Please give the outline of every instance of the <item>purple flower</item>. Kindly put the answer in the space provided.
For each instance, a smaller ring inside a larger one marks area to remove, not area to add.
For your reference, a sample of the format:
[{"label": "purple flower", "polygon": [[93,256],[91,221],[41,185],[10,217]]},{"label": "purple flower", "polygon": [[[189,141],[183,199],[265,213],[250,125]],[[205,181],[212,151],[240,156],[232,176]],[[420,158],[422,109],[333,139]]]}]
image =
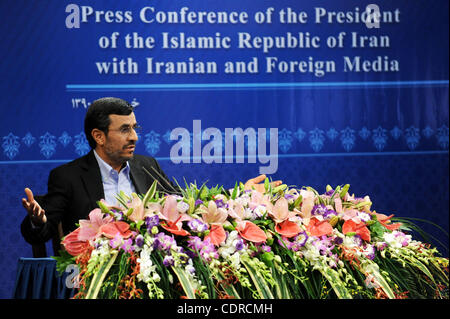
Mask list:
[{"label": "purple flower", "polygon": [[378,242],[377,244],[376,242],[376,247],[378,251],[381,251],[385,249],[388,245],[386,242]]},{"label": "purple flower", "polygon": [[202,240],[197,236],[190,236],[187,242],[188,243],[188,247],[194,250],[194,251],[198,251],[201,250],[202,246]]},{"label": "purple flower", "polygon": [[337,215],[337,214],[334,210],[330,209],[328,209],[325,205],[321,204],[319,205],[314,205],[314,206],[311,212],[312,215],[321,215],[325,218],[328,218],[332,216],[333,215]]},{"label": "purple flower", "polygon": [[375,248],[371,245],[366,245],[365,250],[366,251],[365,255],[368,259],[373,260],[375,257]]},{"label": "purple flower", "polygon": [[114,249],[115,249],[120,246],[123,242],[123,240],[122,236],[119,235],[121,234],[117,234],[114,238],[109,241],[109,245]]},{"label": "purple flower", "polygon": [[149,216],[145,217],[145,221],[148,232],[149,231],[155,226],[158,226],[160,222],[159,220],[159,216],[157,215],[152,215],[154,216]]},{"label": "purple flower", "polygon": [[343,239],[341,237],[337,237],[333,239],[334,243],[334,244],[339,245],[343,243]]},{"label": "purple flower", "polygon": [[215,200],[215,201],[217,208],[220,208],[225,206],[225,202],[224,204],[223,200],[219,199],[220,200]]},{"label": "purple flower", "polygon": [[267,252],[271,252],[271,247],[267,245],[262,245],[261,247],[262,251]]},{"label": "purple flower", "polygon": [[153,248],[159,250],[163,250],[169,252],[173,246],[176,246],[176,242],[174,238],[165,234],[161,232],[155,236],[155,238],[153,244]]},{"label": "purple flower", "polygon": [[130,252],[134,250],[133,243],[131,238],[129,238],[125,240],[124,241],[121,247],[120,248],[127,252]]},{"label": "purple flower", "polygon": [[114,210],[113,212],[115,220],[118,221],[122,221],[124,218],[124,213],[121,211],[116,211]]},{"label": "purple flower", "polygon": [[209,238],[203,242],[199,237],[195,236],[190,236],[188,240],[188,247],[190,248],[200,256],[200,257],[209,262],[213,258],[219,258],[219,256],[214,246],[209,239]]},{"label": "purple flower", "polygon": [[294,198],[294,196],[290,194],[286,194],[284,195],[285,199],[287,199],[288,200]]},{"label": "purple flower", "polygon": [[361,246],[363,245],[363,242],[360,236],[361,235],[354,235],[353,237],[353,241],[356,245]]},{"label": "purple flower", "polygon": [[208,229],[208,225],[204,223],[200,220],[199,219],[195,219],[188,222],[188,225],[192,231],[199,232],[203,232],[207,230]]},{"label": "purple flower", "polygon": [[197,206],[203,203],[203,201],[199,199],[198,198],[195,202],[195,206]]},{"label": "purple flower", "polygon": [[237,241],[235,245],[235,249],[238,251],[242,250],[244,247],[244,243],[242,239],[241,239],[237,240]]},{"label": "purple flower", "polygon": [[144,242],[144,238],[140,233],[137,237],[136,235],[135,242],[136,246],[141,247],[143,246]]},{"label": "purple flower", "polygon": [[309,237],[306,232],[305,230],[297,235],[295,239],[299,246],[302,247],[305,245]]},{"label": "purple flower", "polygon": [[174,265],[174,260],[173,256],[169,255],[167,255],[164,257],[163,264],[166,268],[167,267]]}]

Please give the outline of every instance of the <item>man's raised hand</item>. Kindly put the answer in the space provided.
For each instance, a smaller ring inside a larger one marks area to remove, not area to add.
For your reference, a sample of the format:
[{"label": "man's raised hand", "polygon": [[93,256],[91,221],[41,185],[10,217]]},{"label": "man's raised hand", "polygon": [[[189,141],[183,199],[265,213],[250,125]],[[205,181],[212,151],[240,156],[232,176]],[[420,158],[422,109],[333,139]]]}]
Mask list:
[{"label": "man's raised hand", "polygon": [[42,209],[38,202],[35,200],[32,192],[30,188],[25,188],[25,192],[27,196],[27,199],[23,198],[22,199],[22,204],[23,206],[26,210],[33,224],[37,226],[41,225],[47,222],[47,220],[44,209]]},{"label": "man's raised hand", "polygon": [[[261,193],[265,192],[264,180],[266,179],[266,175],[263,174],[256,177],[248,180],[244,185],[244,189],[249,190],[253,188],[257,191]],[[271,182],[271,186],[274,187],[278,186],[282,184],[282,180],[279,180]]]}]

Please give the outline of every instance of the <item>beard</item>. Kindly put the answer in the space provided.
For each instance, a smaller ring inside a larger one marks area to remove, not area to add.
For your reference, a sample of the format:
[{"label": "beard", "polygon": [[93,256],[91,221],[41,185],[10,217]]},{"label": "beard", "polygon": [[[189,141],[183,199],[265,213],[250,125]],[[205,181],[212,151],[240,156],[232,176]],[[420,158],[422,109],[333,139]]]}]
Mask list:
[{"label": "beard", "polygon": [[105,153],[110,160],[115,163],[121,165],[130,160],[134,157],[134,151],[135,143],[130,143],[120,148],[122,149],[116,149],[118,148],[112,146],[108,147],[105,147]]}]

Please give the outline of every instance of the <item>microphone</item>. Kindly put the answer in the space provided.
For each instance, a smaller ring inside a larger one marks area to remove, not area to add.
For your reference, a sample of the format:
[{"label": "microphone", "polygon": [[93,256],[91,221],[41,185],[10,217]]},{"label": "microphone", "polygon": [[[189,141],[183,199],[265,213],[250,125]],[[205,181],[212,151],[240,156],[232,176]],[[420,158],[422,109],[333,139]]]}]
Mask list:
[{"label": "microphone", "polygon": [[166,183],[166,185],[171,186],[169,187],[173,189],[171,190],[173,191],[169,190],[160,183],[159,179],[155,178],[143,165],[142,168],[150,177],[151,177],[155,180],[156,180],[159,185],[164,191],[170,194],[179,194],[180,192],[175,189],[167,179],[160,174],[154,167],[151,167],[153,170],[158,176],[158,177]]}]

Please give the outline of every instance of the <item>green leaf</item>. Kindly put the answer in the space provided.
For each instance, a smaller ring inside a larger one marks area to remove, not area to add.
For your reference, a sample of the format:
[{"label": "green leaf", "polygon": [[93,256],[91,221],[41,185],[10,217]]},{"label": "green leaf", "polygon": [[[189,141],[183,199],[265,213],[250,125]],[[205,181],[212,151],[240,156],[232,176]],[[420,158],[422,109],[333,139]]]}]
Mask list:
[{"label": "green leaf", "polygon": [[280,185],[274,188],[273,191],[275,193],[284,191],[287,187],[287,185],[285,184],[281,184],[283,185]]},{"label": "green leaf", "polygon": [[61,249],[59,252],[59,256],[51,256],[52,259],[56,260],[56,268],[59,274],[63,274],[65,271],[68,265],[73,264],[75,264],[75,260],[76,258],[68,253],[65,249]]},{"label": "green leaf", "polygon": [[295,200],[294,204],[294,208],[295,208],[299,207],[302,202],[302,195],[299,195],[297,199]]},{"label": "green leaf", "polygon": [[233,200],[236,199],[238,188],[238,184],[236,181],[235,186],[231,195],[231,197]]},{"label": "green leaf", "polygon": [[151,186],[145,195],[142,202],[143,202],[143,206],[145,207],[148,201],[152,199],[155,195],[157,186],[157,181],[155,180],[152,184]]},{"label": "green leaf", "polygon": [[97,204],[100,208],[102,212],[102,213],[107,214],[112,214],[112,213],[106,205],[101,201],[97,201]]},{"label": "green leaf", "polygon": [[264,182],[265,191],[267,192],[269,190],[270,184],[269,180],[267,177]]},{"label": "green leaf", "polygon": [[326,265],[322,263],[321,262],[322,266],[317,268],[321,273],[324,276],[331,286],[339,299],[353,299],[351,294],[350,293],[347,289],[345,284],[341,279],[338,272]]},{"label": "green leaf", "polygon": [[276,281],[275,290],[275,294],[277,299],[291,299],[292,297],[287,284],[287,280],[289,280],[289,279],[286,275],[282,273],[282,268],[280,264],[278,262],[274,261],[272,269],[272,273],[274,278]]},{"label": "green leaf", "polygon": [[376,237],[378,237],[382,238],[384,233],[388,230],[380,223],[381,222],[370,220],[375,223],[369,226],[370,231],[375,234]]},{"label": "green leaf", "polygon": [[118,254],[118,251],[112,251],[111,256],[108,262],[104,261],[101,262],[99,270],[96,272],[92,280],[85,298],[88,299],[96,299],[101,287],[104,280],[108,272],[112,266]]},{"label": "green leaf", "polygon": [[194,286],[193,285],[189,279],[189,274],[187,274],[187,272],[184,268],[172,266],[172,269],[178,278],[181,285],[188,299],[196,299],[195,290]]},{"label": "green leaf", "polygon": [[270,288],[267,283],[264,279],[260,274],[259,270],[255,268],[248,262],[248,258],[243,258],[242,257],[241,262],[247,270],[261,299],[274,299],[274,296]]},{"label": "green leaf", "polygon": [[345,184],[342,188],[339,194],[340,198],[343,199],[347,193],[349,189],[350,185],[349,184]]}]

